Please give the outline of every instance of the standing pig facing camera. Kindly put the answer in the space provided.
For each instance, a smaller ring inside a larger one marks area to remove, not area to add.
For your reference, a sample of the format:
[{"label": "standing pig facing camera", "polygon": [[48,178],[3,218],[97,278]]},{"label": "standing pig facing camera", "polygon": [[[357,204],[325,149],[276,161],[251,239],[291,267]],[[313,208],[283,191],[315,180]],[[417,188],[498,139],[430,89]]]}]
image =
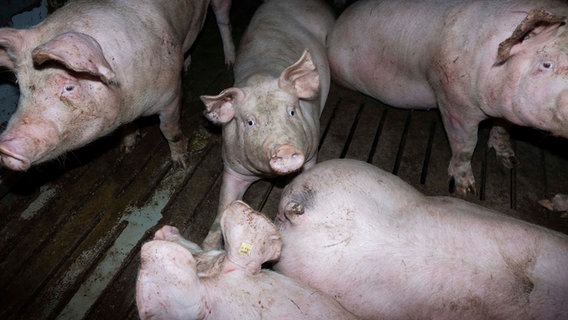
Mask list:
[{"label": "standing pig facing camera", "polygon": [[234,68],[235,83],[234,87],[226,89],[216,96],[201,96],[206,107],[205,114],[208,119],[222,125],[224,173],[217,216],[213,225],[203,244],[205,248],[220,248],[222,243],[219,221],[223,209],[234,200],[241,199],[250,185],[258,179],[290,174],[311,166],[316,162],[319,134],[319,118],[325,104],[329,90],[330,78],[325,46],[325,40],[334,22],[333,12],[324,2],[317,0],[300,0],[280,1],[275,0],[265,2],[256,11],[240,43]]},{"label": "standing pig facing camera", "polygon": [[[180,129],[181,79],[184,57],[201,29],[207,12],[209,1],[175,0],[102,1],[80,0],[72,2],[56,11],[43,22],[27,30],[7,28],[0,29],[0,67],[6,67],[15,73],[21,92],[18,107],[0,138],[0,164],[14,170],[26,170],[35,164],[55,158],[67,151],[78,148],[141,116],[158,114],[160,118],[160,129],[169,143],[172,160],[187,167],[187,140]],[[235,55],[228,23],[230,0],[213,0],[212,3],[223,38],[226,60],[231,63]],[[123,150],[129,150],[136,140],[132,134],[123,140]]]},{"label": "standing pig facing camera", "polygon": [[[561,0],[510,0],[504,1],[482,0],[430,0],[422,1],[388,0],[361,0],[344,11],[338,19],[329,39],[329,60],[333,79],[346,86],[364,93],[395,107],[406,108],[439,108],[452,151],[448,174],[454,180],[457,194],[476,193],[475,181],[471,166],[471,158],[477,142],[478,124],[486,118],[503,118],[514,124],[546,130],[557,136],[568,137],[568,26],[565,21],[568,14],[568,2]],[[495,149],[497,156],[505,166],[512,167],[516,162],[507,131],[496,125],[490,133],[489,146]]]},{"label": "standing pig facing camera", "polygon": [[453,197],[426,197],[397,177],[369,164],[353,160],[330,160],[318,164],[299,175],[287,185],[283,193],[277,218],[283,245],[281,256],[274,269],[285,275],[303,282],[334,297],[348,310],[364,319],[568,319],[568,236],[510,217]]},{"label": "standing pig facing camera", "polygon": [[212,319],[226,320],[295,319],[347,320],[356,318],[330,297],[271,270],[261,269],[261,264],[278,258],[282,245],[278,231],[273,223],[260,213],[253,210],[243,202],[237,201],[228,206],[221,222],[226,242],[225,251],[217,251],[199,252],[196,245],[181,237],[178,230],[173,227],[165,226],[155,234],[154,240],[144,244],[141,250],[141,266],[137,280],[136,299],[140,317],[144,319],[165,319],[169,320]]}]

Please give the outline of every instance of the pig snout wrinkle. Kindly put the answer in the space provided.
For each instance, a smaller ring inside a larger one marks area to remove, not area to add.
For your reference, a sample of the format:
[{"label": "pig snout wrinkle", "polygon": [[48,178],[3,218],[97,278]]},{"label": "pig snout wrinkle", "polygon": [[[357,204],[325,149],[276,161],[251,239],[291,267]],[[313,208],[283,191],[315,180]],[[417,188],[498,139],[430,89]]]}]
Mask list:
[{"label": "pig snout wrinkle", "polygon": [[8,146],[1,144],[0,147],[0,164],[12,170],[19,171],[25,171],[30,168],[31,164],[30,160],[8,149]]},{"label": "pig snout wrinkle", "polygon": [[305,156],[301,151],[294,147],[290,145],[280,145],[275,148],[274,152],[271,153],[270,166],[276,173],[281,174],[287,174],[299,170],[303,165],[305,160]]}]

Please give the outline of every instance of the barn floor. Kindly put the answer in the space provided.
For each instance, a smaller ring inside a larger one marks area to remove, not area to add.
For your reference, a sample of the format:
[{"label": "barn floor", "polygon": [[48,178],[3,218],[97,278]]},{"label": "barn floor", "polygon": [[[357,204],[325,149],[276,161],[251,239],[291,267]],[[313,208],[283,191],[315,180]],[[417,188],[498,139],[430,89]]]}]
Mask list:
[{"label": "barn floor", "polygon": [[[185,78],[186,93],[182,120],[186,134],[191,137],[191,166],[186,171],[171,166],[167,144],[161,135],[156,117],[140,120],[144,137],[131,154],[121,155],[118,146],[120,139],[118,134],[103,138],[82,149],[70,153],[63,159],[36,167],[26,173],[1,171],[0,202],[0,319],[138,319],[134,296],[140,247],[159,226],[166,224],[177,226],[187,238],[200,243],[212,222],[217,203],[222,171],[220,129],[208,123],[201,114],[204,107],[198,97],[203,94],[215,94],[232,85],[232,74],[224,65],[220,38],[211,14],[194,49],[191,69]],[[353,158],[368,162],[394,173],[428,195],[448,195],[447,166],[451,152],[437,111],[411,111],[389,108],[368,97],[333,85],[321,121],[320,161],[335,158]],[[544,133],[524,128],[514,128],[513,138],[520,165],[512,170],[505,169],[497,162],[493,151],[486,149],[488,125],[483,123],[473,163],[474,171],[478,183],[479,197],[470,200],[531,222],[568,233],[568,220],[559,213],[546,211],[537,204],[538,199],[559,192],[568,192],[568,141],[551,137]],[[254,207],[270,215],[275,214],[283,183],[282,179],[274,181],[259,181],[246,193],[245,200]],[[259,1],[234,2],[232,16],[235,40],[239,38]]]}]

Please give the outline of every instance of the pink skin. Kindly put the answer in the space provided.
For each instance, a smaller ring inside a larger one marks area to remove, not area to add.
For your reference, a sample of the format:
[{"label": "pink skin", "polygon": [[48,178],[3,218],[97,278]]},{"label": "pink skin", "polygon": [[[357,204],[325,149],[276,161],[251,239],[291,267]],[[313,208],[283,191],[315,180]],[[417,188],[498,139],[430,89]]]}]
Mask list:
[{"label": "pink skin", "polygon": [[[460,196],[476,192],[475,181],[471,168],[471,158],[477,142],[478,122],[488,118],[503,118],[511,123],[550,131],[554,135],[568,137],[568,53],[565,49],[568,45],[568,28],[565,23],[568,7],[564,1],[551,0],[535,1],[372,1],[362,0],[349,7],[339,18],[329,38],[329,58],[333,79],[346,86],[360,91],[393,106],[403,108],[439,108],[453,153],[448,170],[449,176],[455,180],[456,191]],[[497,155],[505,165],[511,167],[515,162],[508,135],[498,126],[489,145],[497,150]],[[533,10],[542,7],[547,14]]]},{"label": "pink skin", "polygon": [[297,177],[284,189],[277,218],[283,244],[281,256],[274,269],[337,298],[344,307],[363,319],[567,319],[568,312],[568,236],[512,218],[456,198],[448,197],[426,197],[397,177],[367,163],[346,159],[321,162]]},{"label": "pink skin", "polygon": [[317,0],[296,0],[292,1],[269,1],[260,6],[251,21],[241,41],[234,68],[235,76],[234,87],[226,89],[216,96],[201,96],[206,108],[205,115],[212,121],[223,126],[223,152],[224,172],[217,216],[211,230],[203,243],[205,249],[221,248],[222,244],[219,222],[224,208],[235,200],[241,199],[250,185],[259,179],[290,174],[310,167],[316,162],[319,133],[319,118],[327,98],[330,79],[325,47],[325,40],[334,22],[333,12],[324,2]]},{"label": "pink skin", "polygon": [[[0,29],[0,65],[8,68],[16,74],[21,94],[17,110],[10,120],[6,129],[0,137],[0,164],[14,170],[25,171],[33,165],[55,158],[64,153],[82,146],[141,116],[158,114],[160,118],[160,129],[169,143],[172,161],[187,167],[187,140],[180,129],[179,118],[181,98],[181,73],[184,57],[201,29],[206,15],[209,1],[168,1],[166,5],[148,0],[135,2],[119,0],[100,5],[97,1],[75,1],[57,11],[40,24],[28,30]],[[226,61],[230,64],[235,59],[228,19],[229,0],[214,0],[213,5],[222,30]],[[126,136],[123,150],[129,150],[135,141],[134,136]]]},{"label": "pink skin", "polygon": [[[166,230],[158,231],[154,240],[143,245],[141,252],[141,264],[136,289],[136,299],[141,319],[356,319],[332,298],[304,285],[275,272],[260,268],[263,262],[278,259],[282,245],[277,229],[268,219],[239,200],[229,205],[222,221],[224,236],[227,241],[226,250],[201,253],[194,255],[182,244],[190,241],[182,238],[174,227],[164,226]],[[170,234],[167,240],[161,239],[164,234]],[[170,236],[177,232],[177,237]]]}]

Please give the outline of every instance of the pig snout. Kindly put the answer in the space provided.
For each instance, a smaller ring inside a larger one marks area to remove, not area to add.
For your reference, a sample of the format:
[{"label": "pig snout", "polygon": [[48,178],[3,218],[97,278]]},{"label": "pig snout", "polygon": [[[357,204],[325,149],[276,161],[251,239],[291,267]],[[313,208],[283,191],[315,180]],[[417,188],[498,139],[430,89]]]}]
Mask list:
[{"label": "pig snout", "polygon": [[302,151],[293,146],[287,144],[283,144],[275,147],[271,153],[270,160],[270,166],[272,170],[279,174],[287,174],[299,170],[303,165],[305,161],[305,157]]},{"label": "pig snout", "polygon": [[20,144],[16,140],[13,139],[9,140],[0,140],[0,164],[12,170],[19,171],[25,171],[29,169],[31,165],[31,160],[24,154]]}]

